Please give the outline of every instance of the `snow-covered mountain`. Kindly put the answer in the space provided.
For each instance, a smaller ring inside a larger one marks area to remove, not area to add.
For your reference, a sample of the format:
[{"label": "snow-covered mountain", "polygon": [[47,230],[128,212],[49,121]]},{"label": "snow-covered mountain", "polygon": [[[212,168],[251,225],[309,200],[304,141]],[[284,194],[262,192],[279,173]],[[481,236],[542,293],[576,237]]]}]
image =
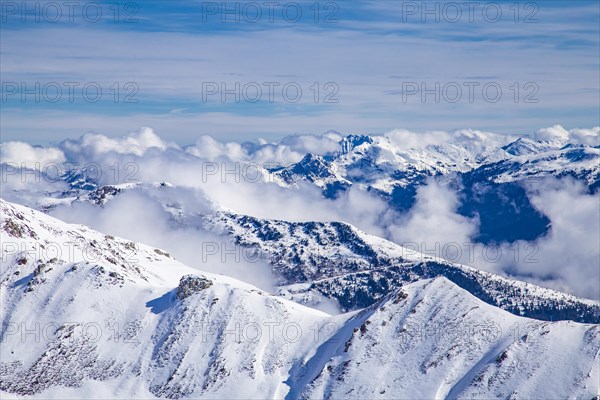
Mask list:
[{"label": "snow-covered mountain", "polygon": [[[490,171],[488,178],[498,181],[519,180],[525,177],[554,175],[559,177],[570,171],[586,174],[588,185],[596,182],[600,177],[600,169],[598,162],[600,155],[600,146],[574,145],[565,140],[542,141],[521,137],[513,141],[508,140],[515,138],[494,136],[489,135],[486,143],[481,136],[475,140],[458,143],[430,144],[418,147],[408,147],[400,146],[387,136],[363,136],[349,135],[340,141],[340,150],[320,156],[308,153],[300,162],[282,169],[273,169],[274,173],[282,178],[285,183],[292,184],[300,180],[307,180],[323,188],[336,184],[341,188],[354,185],[367,189],[376,190],[390,195],[395,187],[410,185],[418,181],[418,177],[441,175],[452,173],[465,173],[482,168],[487,165],[504,164],[517,164],[525,168],[520,174],[500,177],[498,171]],[[470,134],[484,136],[480,132]]]},{"label": "snow-covered mountain", "polygon": [[[368,234],[345,222],[295,222],[244,215],[215,202],[207,187],[183,181],[173,184],[159,174],[151,174],[159,179],[106,185],[96,177],[102,162],[55,177],[43,177],[44,170],[19,172],[14,166],[3,170],[3,196],[47,213],[72,209],[92,213],[110,209],[112,201],[124,197],[123,205],[137,198],[148,200],[168,229],[214,235],[256,261],[277,279],[270,293],[238,280],[201,270],[219,271],[219,266],[194,263],[197,269],[186,267],[163,250],[96,232],[86,226],[65,224],[45,214],[11,203],[1,201],[1,318],[0,389],[3,397],[30,395],[43,398],[85,397],[250,398],[591,398],[598,394],[600,331],[600,303],[432,257]],[[287,167],[255,167],[262,178],[260,185],[271,185],[280,192],[320,191],[327,202],[351,188],[376,194],[401,215],[411,210],[420,187],[438,179],[457,195],[459,214],[479,220],[479,231],[472,240],[485,244],[539,239],[550,231],[551,221],[529,200],[530,185],[542,177],[569,178],[580,182],[594,195],[600,185],[600,147],[572,143],[565,139],[536,140],[464,131],[456,141],[403,142],[401,135],[343,137],[334,151],[306,154]],[[185,165],[203,166],[194,153],[173,147],[168,153]],[[334,302],[344,314],[331,315],[313,308]],[[149,165],[160,170],[159,151]],[[204,247],[198,242],[198,259],[205,260]],[[108,172],[118,159],[108,157]],[[37,174],[38,180],[18,179]]]},{"label": "snow-covered mountain", "polygon": [[600,147],[592,147],[585,145],[566,144],[562,147],[552,146],[545,142],[535,142],[525,139],[520,139],[516,142],[511,143],[512,148],[506,150],[511,156],[498,161],[484,164],[473,170],[470,174],[499,183],[538,179],[549,176],[560,178],[568,176],[581,181],[593,191],[597,188],[600,182]]},{"label": "snow-covered mountain", "polygon": [[[475,299],[443,277],[410,284],[395,292],[383,301],[363,311],[355,322],[341,330],[317,350],[316,355],[291,375],[301,378],[303,398],[443,398],[447,399],[478,398],[584,398],[595,395],[598,366],[599,333],[598,326],[582,325],[571,322],[549,323],[522,319],[498,310]],[[567,367],[563,375],[545,368],[559,358],[563,369],[580,350],[582,341],[590,346],[577,360],[575,367]],[[565,391],[563,380],[580,382]],[[519,330],[523,325],[528,325],[527,333]]]},{"label": "snow-covered mountain", "polygon": [[[286,393],[283,381],[296,353],[307,351],[311,341],[285,342],[282,329],[288,325],[309,333],[309,327],[326,319],[327,315],[286,300],[273,297],[247,284],[225,277],[203,273],[180,264],[163,251],[98,233],[81,226],[69,225],[35,211],[2,201],[3,258],[0,279],[2,287],[2,347],[0,377],[0,389],[9,393],[50,395],[96,396],[100,392],[111,398],[113,393],[122,396],[177,398],[200,394],[217,397],[281,397]],[[81,388],[81,391],[55,391],[56,387]]]},{"label": "snow-covered mountain", "polygon": [[481,301],[442,276],[395,287],[373,305],[355,312],[333,316],[269,294],[237,280],[188,268],[170,257],[165,251],[103,234],[79,225],[69,225],[32,209],[1,201],[2,262],[0,271],[1,317],[0,389],[4,396],[26,395],[41,398],[89,397],[100,398],[312,398],[316,397],[371,398],[408,398],[423,397],[456,398],[533,398],[593,398],[599,391],[600,327],[568,321],[544,322],[516,316]]},{"label": "snow-covered mountain", "polygon": [[[503,277],[427,255],[368,234],[347,223],[339,222],[295,222],[262,219],[230,212],[216,212],[211,209],[199,210],[179,197],[180,191],[168,183],[158,183],[144,183],[104,186],[76,197],[67,198],[63,201],[88,203],[101,207],[122,194],[135,190],[153,198],[171,215],[172,225],[203,230],[223,236],[223,240],[242,247],[235,251],[250,258],[251,262],[264,261],[271,266],[278,280],[277,285],[281,296],[312,306],[319,304],[324,297],[335,301],[342,310],[349,311],[369,306],[384,297],[396,286],[422,279],[444,276],[482,300],[517,315],[544,320],[570,320],[589,323],[600,323],[600,303],[520,281]],[[490,212],[489,216],[495,219],[494,228],[498,230],[506,226],[512,228],[502,217]],[[47,200],[40,205],[41,210],[51,208],[55,203]],[[490,204],[491,200],[480,194],[481,201]],[[509,192],[514,203],[518,198],[514,192]],[[498,190],[488,195],[504,194]]]}]

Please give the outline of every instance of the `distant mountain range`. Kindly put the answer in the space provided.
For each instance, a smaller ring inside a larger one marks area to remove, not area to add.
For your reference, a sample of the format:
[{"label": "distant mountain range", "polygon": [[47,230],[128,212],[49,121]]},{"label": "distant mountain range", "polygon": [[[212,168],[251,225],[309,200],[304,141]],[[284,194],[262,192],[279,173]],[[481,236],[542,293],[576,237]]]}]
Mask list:
[{"label": "distant mountain range", "polygon": [[534,239],[546,233],[550,221],[530,203],[523,184],[548,177],[564,178],[569,177],[583,182],[589,189],[590,193],[596,193],[600,184],[600,146],[572,145],[563,140],[541,141],[521,138],[501,147],[473,146],[468,142],[464,145],[430,145],[402,150],[395,146],[389,138],[382,136],[360,136],[350,135],[340,142],[340,151],[322,156],[308,154],[297,164],[283,168],[270,170],[286,185],[294,185],[299,181],[307,181],[321,188],[325,197],[334,198],[350,187],[357,187],[377,194],[388,201],[397,211],[406,212],[414,205],[417,189],[431,178],[441,179],[455,187],[460,199],[459,213],[467,217],[479,216],[480,230],[474,240],[485,244]]}]

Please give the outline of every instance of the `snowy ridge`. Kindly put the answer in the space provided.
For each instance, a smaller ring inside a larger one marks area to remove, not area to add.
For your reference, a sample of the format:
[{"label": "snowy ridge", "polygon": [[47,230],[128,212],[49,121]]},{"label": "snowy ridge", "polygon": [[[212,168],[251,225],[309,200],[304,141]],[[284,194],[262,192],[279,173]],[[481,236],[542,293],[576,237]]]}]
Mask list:
[{"label": "snowy ridge", "polygon": [[600,303],[527,283],[510,279],[419,253],[383,239],[367,234],[348,224],[340,222],[305,222],[301,223],[273,220],[266,220],[229,213],[218,213],[207,218],[207,228],[229,236],[238,244],[252,249],[267,260],[281,278],[282,294],[300,300],[305,299],[309,304],[315,297],[316,292],[339,301],[343,309],[350,310],[368,306],[384,296],[394,287],[420,279],[444,276],[486,302],[516,314],[544,320],[554,320],[569,319],[574,321],[600,323]]},{"label": "snowy ridge", "polygon": [[600,305],[596,302],[516,280],[512,280],[409,250],[386,240],[369,235],[348,224],[340,222],[305,222],[299,223],[260,219],[228,212],[212,212],[208,209],[199,211],[182,199],[173,197],[176,192],[170,183],[163,182],[114,185],[101,187],[71,200],[89,202],[99,207],[128,190],[142,190],[160,202],[165,210],[171,214],[175,224],[186,225],[200,218],[204,219],[203,228],[226,236],[236,243],[258,254],[273,266],[273,270],[279,277],[280,294],[285,297],[309,305],[317,304],[323,295],[338,302],[343,310],[349,311],[368,306],[384,296],[395,286],[425,278],[444,276],[483,300],[518,315],[545,320],[569,320],[592,323],[600,323]]},{"label": "snowy ridge", "polygon": [[484,165],[474,170],[471,174],[485,176],[495,182],[510,182],[535,178],[542,178],[547,176],[564,177],[570,177],[581,181],[592,188],[597,187],[600,180],[600,149],[582,145],[566,145],[559,148],[552,147],[546,148],[537,152],[533,151],[529,153],[522,150],[511,157],[501,161]]},{"label": "snowy ridge", "polygon": [[[444,278],[411,283],[371,308],[355,329],[343,335],[333,357],[323,357],[320,375],[303,390],[302,398],[447,398],[585,398],[596,395],[598,377],[599,327],[568,322],[551,323],[527,320],[498,310],[477,300]],[[572,365],[558,378],[546,368],[547,364]],[[580,354],[582,344],[587,350]],[[577,382],[566,386],[565,381]]]}]

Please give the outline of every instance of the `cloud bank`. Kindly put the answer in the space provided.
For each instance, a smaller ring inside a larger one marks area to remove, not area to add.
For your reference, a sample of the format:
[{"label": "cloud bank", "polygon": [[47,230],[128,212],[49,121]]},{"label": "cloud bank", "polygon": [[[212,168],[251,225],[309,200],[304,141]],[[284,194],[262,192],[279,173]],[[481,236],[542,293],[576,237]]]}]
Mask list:
[{"label": "cloud bank", "polygon": [[[597,196],[590,195],[578,184],[567,180],[549,181],[528,188],[531,202],[552,221],[550,233],[533,243],[520,242],[492,247],[473,244],[471,239],[478,229],[478,220],[463,217],[457,213],[458,199],[453,189],[433,179],[417,190],[416,203],[407,214],[398,214],[378,195],[353,187],[334,199],[325,199],[315,186],[300,181],[295,189],[277,185],[263,165],[286,165],[298,161],[308,152],[323,154],[337,150],[341,134],[332,131],[321,135],[293,135],[276,142],[260,139],[249,142],[221,142],[210,136],[201,136],[193,145],[181,146],[161,138],[150,128],[144,128],[119,138],[113,138],[98,134],[87,134],[76,140],[66,140],[53,147],[37,147],[21,142],[8,142],[1,145],[2,162],[40,169],[36,164],[73,163],[103,172],[98,179],[101,185],[129,184],[135,186],[101,208],[78,202],[71,206],[64,205],[69,196],[68,187],[63,181],[42,178],[35,181],[19,173],[2,174],[2,198],[31,206],[52,205],[54,215],[71,222],[82,223],[105,232],[164,248],[182,261],[195,267],[238,277],[264,287],[273,287],[273,278],[264,265],[244,262],[222,265],[218,260],[198,262],[198,245],[224,241],[203,230],[200,215],[216,210],[228,210],[261,218],[295,221],[342,221],[350,223],[367,232],[400,243],[416,243],[425,251],[478,268],[526,280],[591,298],[600,298],[597,288],[599,259],[600,205]],[[385,135],[396,146],[403,150],[445,146],[472,154],[483,154],[488,149],[510,143],[515,137],[473,130],[414,132],[394,129]],[[529,136],[538,140],[557,140],[580,144],[597,145],[600,135],[600,128],[568,130],[559,125],[539,130]],[[178,221],[161,204],[183,211]],[[455,254],[456,248],[446,246],[452,243],[460,245],[460,254]],[[156,185],[149,190],[139,185]],[[172,186],[160,186],[160,182],[167,182]]]}]

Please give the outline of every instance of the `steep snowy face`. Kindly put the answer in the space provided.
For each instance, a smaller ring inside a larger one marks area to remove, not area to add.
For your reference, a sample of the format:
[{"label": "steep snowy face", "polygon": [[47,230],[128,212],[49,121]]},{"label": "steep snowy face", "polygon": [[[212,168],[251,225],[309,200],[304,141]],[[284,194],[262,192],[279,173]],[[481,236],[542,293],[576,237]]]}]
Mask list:
[{"label": "steep snowy face", "polygon": [[266,220],[229,213],[218,213],[205,217],[207,229],[226,235],[253,254],[266,260],[280,278],[280,295],[309,304],[316,302],[323,295],[338,302],[341,308],[346,311],[366,307],[381,299],[395,287],[424,278],[445,277],[484,301],[515,314],[543,320],[569,320],[593,323],[600,323],[600,303],[503,277],[426,255],[363,232],[349,224],[316,222],[299,223],[273,220]]},{"label": "steep snowy face", "polygon": [[358,314],[347,322],[331,339],[315,350],[307,361],[293,370],[290,379],[293,389],[288,398],[499,398],[592,398],[597,395],[599,371],[600,327],[569,322],[548,323],[519,318],[483,303],[465,292],[444,278],[414,282],[389,295],[382,301]]},{"label": "steep snowy face", "polygon": [[273,181],[284,186],[289,185],[293,185],[298,181],[309,181],[325,191],[350,186],[350,182],[345,179],[341,174],[336,165],[332,164],[321,156],[315,155],[309,153],[300,161],[291,167],[285,168],[275,168],[270,171],[273,175]]},{"label": "steep snowy face", "polygon": [[[395,185],[405,186],[416,180],[429,176],[457,170],[470,169],[464,162],[467,151],[463,148],[449,148],[435,147],[403,150],[396,147],[387,137],[379,136],[363,136],[349,135],[339,142],[340,150],[322,156],[308,155],[298,163],[282,169],[271,169],[272,173],[288,185],[292,185],[299,181],[308,181],[323,189],[328,197],[334,197],[340,191],[345,190],[351,186],[355,186],[365,190],[374,189],[390,194]],[[308,163],[313,160],[319,160],[317,162]]]},{"label": "steep snowy face", "polygon": [[[300,180],[307,180],[322,188],[330,187],[335,184],[338,191],[353,185],[366,189],[375,189],[388,194],[397,186],[407,186],[425,177],[454,172],[465,172],[481,165],[489,158],[504,158],[507,154],[499,148],[477,144],[467,140],[458,143],[434,144],[412,147],[404,144],[399,140],[393,140],[385,136],[364,136],[350,135],[339,141],[339,150],[322,156],[308,155],[298,163],[283,169],[274,169],[272,173],[282,177],[284,182],[292,184]],[[315,168],[306,168],[307,161],[318,157],[320,170],[335,171],[325,175],[314,174]],[[493,144],[508,142],[508,137],[496,138],[492,140]],[[475,143],[483,143],[482,138],[478,138]]]},{"label": "steep snowy face", "polygon": [[31,395],[35,398],[303,398],[396,398],[400,397],[493,398],[569,397],[591,398],[598,392],[599,326],[567,322],[543,322],[515,316],[483,302],[444,278],[421,280],[394,289],[368,308],[334,317],[266,293],[240,281],[187,268],[161,250],[98,233],[82,226],[69,225],[34,210],[1,201],[2,262],[0,271],[1,315],[0,391],[4,395]]}]

